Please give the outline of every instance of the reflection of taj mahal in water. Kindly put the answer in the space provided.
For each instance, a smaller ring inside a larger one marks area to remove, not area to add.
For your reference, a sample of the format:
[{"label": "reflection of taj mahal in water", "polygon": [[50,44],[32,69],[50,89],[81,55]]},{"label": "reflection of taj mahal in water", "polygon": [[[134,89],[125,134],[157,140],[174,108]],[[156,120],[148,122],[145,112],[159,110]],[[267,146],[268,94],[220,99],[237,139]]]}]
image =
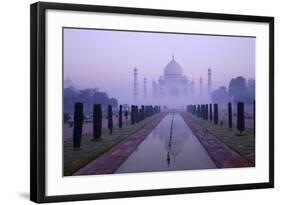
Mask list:
[{"label": "reflection of taj mahal in water", "polygon": [[[187,102],[192,103],[196,103],[196,99],[200,98],[201,99],[209,100],[210,96],[212,83],[211,80],[211,69],[209,68],[207,73],[208,77],[208,81],[207,86],[206,93],[203,93],[203,79],[200,77],[197,89],[195,89],[195,83],[193,79],[191,80],[185,75],[181,66],[175,59],[173,54],[171,61],[164,67],[163,74],[159,77],[157,81],[151,81],[152,87],[151,94],[150,96],[154,103],[158,102],[157,103],[169,105],[172,98],[173,100],[173,105],[175,105],[175,96],[178,105],[182,105],[182,103],[186,104]],[[135,102],[144,101],[149,98],[147,86],[147,79],[148,78],[144,77],[143,82],[143,95],[137,96],[139,95],[138,76],[138,69],[134,67],[134,87],[133,96]]]}]

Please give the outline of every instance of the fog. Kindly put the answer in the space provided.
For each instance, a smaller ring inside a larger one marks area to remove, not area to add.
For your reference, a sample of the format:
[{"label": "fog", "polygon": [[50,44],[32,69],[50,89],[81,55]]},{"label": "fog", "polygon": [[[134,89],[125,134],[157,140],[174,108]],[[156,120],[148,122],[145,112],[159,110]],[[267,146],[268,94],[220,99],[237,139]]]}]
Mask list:
[{"label": "fog", "polygon": [[[212,91],[221,86],[228,86],[231,79],[238,76],[242,76],[247,79],[255,79],[255,38],[241,37],[176,34],[170,34],[142,32],[109,31],[103,30],[77,29],[64,29],[64,79],[69,78],[77,89],[92,88],[97,88],[118,100],[119,104],[154,104],[167,105],[170,107],[177,107],[192,103],[208,102],[210,98],[207,91],[208,68],[212,68]],[[173,54],[176,62],[182,67],[183,73],[189,81],[194,81],[193,94],[174,96],[158,97],[153,94],[152,82],[158,80],[163,73],[164,68],[172,59]],[[138,70],[138,94],[136,100],[134,100],[133,91],[133,70],[135,66]],[[143,85],[144,76],[147,80],[147,91],[146,98],[144,98]],[[203,80],[202,87],[202,93],[199,92],[199,82],[200,76]]]}]

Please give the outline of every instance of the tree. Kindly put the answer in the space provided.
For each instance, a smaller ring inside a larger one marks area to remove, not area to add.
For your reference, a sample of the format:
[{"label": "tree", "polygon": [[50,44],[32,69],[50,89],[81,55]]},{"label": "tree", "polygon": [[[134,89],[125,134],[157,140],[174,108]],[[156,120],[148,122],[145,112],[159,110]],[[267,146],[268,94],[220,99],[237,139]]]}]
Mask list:
[{"label": "tree", "polygon": [[249,95],[251,99],[251,101],[254,101],[255,99],[255,80],[253,79],[249,79],[247,83],[247,88]]},{"label": "tree", "polygon": [[123,120],[122,118],[123,114],[122,109],[122,105],[120,105],[119,108],[119,123],[118,123],[120,130],[122,128]]},{"label": "tree", "polygon": [[94,103],[97,104],[101,104],[102,107],[107,106],[109,101],[109,100],[108,96],[106,92],[96,92],[93,97],[94,99]]},{"label": "tree", "polygon": [[233,128],[232,127],[232,106],[230,102],[228,104],[228,121],[229,129]]},{"label": "tree", "polygon": [[88,113],[87,114],[91,113],[93,102],[94,104],[94,94],[98,91],[95,89],[83,89],[78,92],[78,100],[84,104],[84,113]]},{"label": "tree", "polygon": [[239,77],[232,79],[229,84],[228,94],[230,98],[231,98],[233,102],[237,103],[238,102],[243,102],[247,104],[250,104],[252,100],[251,99],[249,92],[246,85],[246,81],[244,77],[240,76]]},{"label": "tree", "polygon": [[219,118],[218,117],[218,104],[215,103],[214,106],[214,124],[217,125],[218,125]]},{"label": "tree", "polygon": [[118,100],[114,98],[109,98],[108,100],[108,104],[112,105],[113,108],[116,109],[118,105]]},{"label": "tree", "polygon": [[237,128],[239,131],[241,135],[242,133],[245,129],[244,111],[244,103],[242,102],[238,102],[237,105]]},{"label": "tree", "polygon": [[113,125],[112,112],[112,105],[108,105],[108,129],[110,130],[110,134],[112,134],[113,129]]},{"label": "tree", "polygon": [[65,88],[64,91],[63,95],[64,99],[63,98],[64,104],[64,113],[69,113],[73,114],[74,112],[75,103],[78,102],[82,102],[78,100],[78,94],[76,90],[72,87],[67,87],[69,88]]},{"label": "tree", "polygon": [[218,105],[225,104],[228,100],[228,94],[226,88],[227,87],[222,86],[212,92],[211,95],[212,102],[216,103],[220,104]]},{"label": "tree", "polygon": [[68,113],[64,113],[64,123],[67,123],[71,118],[70,114]]},{"label": "tree", "polygon": [[77,102],[76,104],[75,102],[74,113],[74,120],[73,137],[73,147],[76,148],[80,148],[81,144],[81,139],[83,127],[83,104],[79,102]]},{"label": "tree", "polygon": [[101,137],[102,125],[102,108],[101,104],[94,104],[93,109],[93,131],[94,139],[99,139]]}]

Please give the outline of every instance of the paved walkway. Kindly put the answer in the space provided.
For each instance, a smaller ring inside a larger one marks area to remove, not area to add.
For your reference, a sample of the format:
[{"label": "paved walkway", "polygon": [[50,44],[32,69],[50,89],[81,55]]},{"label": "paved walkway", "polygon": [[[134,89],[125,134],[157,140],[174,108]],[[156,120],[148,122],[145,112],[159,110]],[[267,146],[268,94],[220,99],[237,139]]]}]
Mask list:
[{"label": "paved walkway", "polygon": [[184,120],[186,123],[197,137],[208,153],[218,168],[228,168],[249,167],[254,167],[254,165],[245,159],[232,149],[230,147],[223,143],[216,137],[206,130],[206,129],[195,123],[192,120],[186,113],[182,112],[181,115]]},{"label": "paved walkway", "polygon": [[89,163],[87,165],[76,172],[72,175],[84,175],[107,174],[111,174],[115,172],[118,168],[131,154],[138,146],[148,135],[160,122],[164,117],[165,117],[166,113],[161,113],[154,121],[146,125],[145,126],[145,127],[138,131],[133,134],[127,138],[96,159]]}]

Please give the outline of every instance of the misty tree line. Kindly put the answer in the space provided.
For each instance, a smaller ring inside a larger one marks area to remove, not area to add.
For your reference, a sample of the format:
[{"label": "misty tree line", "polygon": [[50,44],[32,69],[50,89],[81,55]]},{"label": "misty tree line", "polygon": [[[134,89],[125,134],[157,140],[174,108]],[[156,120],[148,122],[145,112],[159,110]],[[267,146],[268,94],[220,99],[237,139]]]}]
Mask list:
[{"label": "misty tree line", "polygon": [[[222,127],[223,120],[219,121],[219,114],[218,110],[219,110],[218,106],[220,106],[216,103],[212,104],[208,104],[192,105],[187,105],[186,110],[193,115],[208,121],[212,122],[216,125],[221,125]],[[236,103],[237,115],[237,121],[236,126],[240,133],[241,135],[244,130],[245,132],[245,123],[244,106],[244,102],[238,102]],[[232,130],[233,124],[232,117],[233,115],[232,108],[232,104],[233,103],[229,102],[227,108],[228,106],[228,128]],[[255,131],[255,102],[253,102],[253,111],[254,129]]]},{"label": "misty tree line", "polygon": [[[136,124],[144,120],[148,117],[150,117],[156,114],[161,112],[160,106],[145,105],[139,106],[135,105],[131,105],[131,110],[123,110],[123,106],[120,104],[118,112],[118,128],[122,130],[123,124],[123,114],[127,122],[129,114],[131,118],[131,125]],[[74,107],[74,116],[73,139],[73,148],[80,148],[83,128],[84,112],[83,107],[83,103],[77,102]],[[94,104],[92,109],[93,115],[93,140],[100,140],[102,133],[102,122],[103,116],[102,118],[103,113],[101,104]],[[110,134],[112,134],[114,129],[113,122],[113,106],[108,104],[107,109],[107,127],[109,130]]]},{"label": "misty tree line", "polygon": [[239,102],[244,102],[246,106],[247,105],[251,104],[255,99],[255,80],[253,79],[248,80],[247,83],[245,78],[241,76],[234,78],[229,82],[228,90],[226,87],[222,86],[212,92],[211,95],[212,102],[215,102],[219,104],[219,105],[223,104],[227,105],[228,102],[238,103]]},{"label": "misty tree line", "polygon": [[69,87],[64,89],[64,113],[69,114],[73,114],[74,112],[74,107],[76,102],[80,102],[83,103],[83,110],[85,115],[91,113],[93,103],[94,104],[101,104],[103,110],[106,110],[108,105],[112,105],[114,111],[118,109],[118,103],[117,99],[113,98],[110,98],[106,92],[101,92],[97,89],[89,89],[91,88],[86,89],[78,90],[73,87]]}]

